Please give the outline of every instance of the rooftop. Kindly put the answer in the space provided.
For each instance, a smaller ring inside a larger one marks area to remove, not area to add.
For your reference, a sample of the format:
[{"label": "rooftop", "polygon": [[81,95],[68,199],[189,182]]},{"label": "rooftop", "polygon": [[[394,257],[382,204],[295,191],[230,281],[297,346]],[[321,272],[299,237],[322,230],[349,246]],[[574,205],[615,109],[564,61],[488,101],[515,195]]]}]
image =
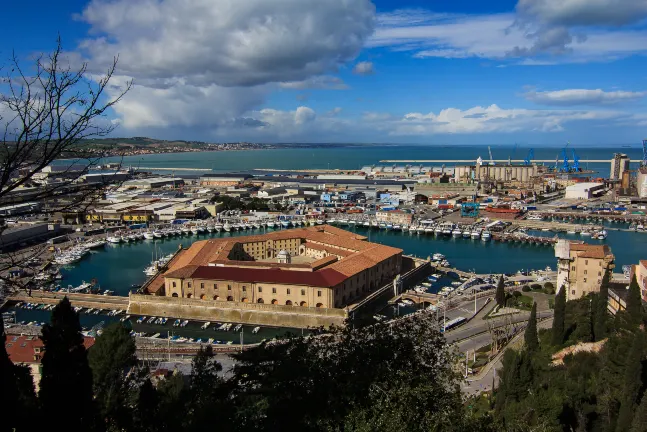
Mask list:
[{"label": "rooftop", "polygon": [[[38,336],[20,335],[22,336],[7,335],[5,347],[10,359],[14,363],[40,363],[43,353],[36,354],[36,351],[43,349],[43,343]],[[84,337],[84,345],[87,350],[93,345],[94,345],[95,339],[90,337]]]},{"label": "rooftop", "polygon": [[[326,225],[267,233],[260,235],[202,241],[196,242],[187,249],[183,249],[169,262],[167,270],[150,282],[146,288],[149,293],[155,293],[164,286],[164,277],[233,280],[243,282],[267,282],[328,287],[336,286],[349,277],[361,272],[389,258],[402,253],[401,249],[365,241],[367,237]],[[325,257],[318,259],[302,260],[296,259],[290,264],[271,262],[265,259],[253,260],[235,260],[230,258],[231,253],[245,244],[285,240],[296,239],[308,249],[325,252]]]}]

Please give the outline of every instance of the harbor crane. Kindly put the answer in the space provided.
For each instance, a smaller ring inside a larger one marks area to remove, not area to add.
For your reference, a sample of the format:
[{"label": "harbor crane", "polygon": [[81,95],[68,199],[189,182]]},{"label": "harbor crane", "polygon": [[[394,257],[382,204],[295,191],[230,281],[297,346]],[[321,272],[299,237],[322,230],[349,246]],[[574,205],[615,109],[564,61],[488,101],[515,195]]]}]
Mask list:
[{"label": "harbor crane", "polygon": [[490,157],[489,165],[495,165],[492,154],[491,149],[490,145],[489,147],[488,145],[489,159]]},{"label": "harbor crane", "polygon": [[580,160],[579,156],[576,154],[574,149],[572,149],[572,154],[573,162],[572,171],[577,172],[581,171],[580,170],[579,160]]},{"label": "harbor crane", "polygon": [[527,157],[524,160],[524,165],[528,166],[531,165],[532,161],[533,158],[534,160],[534,149],[531,148],[528,153]]}]

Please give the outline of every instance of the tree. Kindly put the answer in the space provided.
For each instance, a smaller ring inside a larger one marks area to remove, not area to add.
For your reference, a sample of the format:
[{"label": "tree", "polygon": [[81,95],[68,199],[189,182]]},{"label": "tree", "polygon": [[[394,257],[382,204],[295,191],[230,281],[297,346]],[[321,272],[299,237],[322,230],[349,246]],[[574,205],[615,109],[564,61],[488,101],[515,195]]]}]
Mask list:
[{"label": "tree", "polygon": [[645,392],[642,397],[639,405],[636,410],[632,423],[631,427],[630,432],[647,432],[647,392]]},{"label": "tree", "polygon": [[642,300],[639,286],[637,282],[636,275],[634,274],[631,281],[629,288],[629,295],[627,301],[627,308],[626,310],[628,317],[629,322],[633,329],[637,328],[642,322]]},{"label": "tree", "polygon": [[608,291],[611,275],[611,271],[607,269],[602,280],[598,297],[594,317],[594,337],[595,341],[600,341],[606,337],[608,329],[608,314],[607,310],[608,302]]},{"label": "tree", "polygon": [[537,303],[533,301],[533,304],[527,326],[525,330],[524,336],[524,340],[526,349],[530,352],[536,351],[539,347],[539,343],[537,331]]},{"label": "tree", "polygon": [[297,338],[275,343],[266,343],[236,355],[231,397],[232,405],[238,409],[233,420],[241,430],[300,430],[304,431],[327,430],[460,430],[464,420],[459,373],[453,368],[455,358],[448,348],[431,315],[419,315],[414,318],[360,328],[332,329],[331,334]]},{"label": "tree", "polygon": [[566,295],[566,287],[563,285],[557,294],[555,301],[553,322],[552,331],[552,345],[561,345],[564,339],[565,323]]},{"label": "tree", "polygon": [[[188,425],[186,429],[199,431],[209,429],[214,415],[226,420],[226,415],[219,415],[219,411],[222,411],[221,403],[222,381],[218,374],[222,370],[222,366],[215,359],[211,345],[205,347],[201,347],[197,354],[193,359],[188,400]],[[224,429],[224,421],[219,425]]]},{"label": "tree", "polygon": [[639,396],[639,392],[642,386],[642,364],[644,349],[644,335],[638,332],[634,337],[631,349],[628,354],[627,362],[624,373],[623,386],[620,409],[617,422],[616,429],[619,432],[627,431],[632,424],[633,416],[637,406]]},{"label": "tree", "polygon": [[159,405],[159,399],[158,394],[150,379],[145,379],[139,389],[133,415],[134,430],[140,432],[156,432],[162,429],[159,423],[159,417],[158,413]]},{"label": "tree", "polygon": [[503,275],[501,275],[498,282],[496,290],[495,298],[497,303],[500,307],[504,307],[506,302],[506,298],[505,287],[503,277]]},{"label": "tree", "polygon": [[[66,57],[59,37],[56,47],[52,53],[36,57],[33,65],[25,66],[17,56],[13,56],[6,67],[0,69],[7,74],[0,78],[4,91],[0,90],[0,123],[3,133],[0,137],[0,205],[5,206],[25,202],[38,203],[50,212],[86,206],[100,196],[100,192],[110,181],[111,176],[106,176],[104,182],[89,183],[81,181],[81,177],[105,155],[93,149],[87,139],[106,136],[115,129],[115,124],[104,118],[106,111],[112,107],[130,90],[132,83],[128,82],[114,97],[107,97],[106,92],[117,66],[116,57],[103,76],[89,72],[85,63],[73,66]],[[73,160],[60,174],[62,182],[41,182],[36,174],[61,157]],[[0,274],[4,274],[8,268],[23,266],[25,261],[44,252],[45,248],[37,248],[30,257],[4,253],[0,259]],[[15,287],[17,282],[2,276],[6,283]]]},{"label": "tree", "polygon": [[47,422],[48,426],[54,430],[73,430],[94,431],[100,429],[97,421],[96,410],[93,399],[92,384],[92,373],[88,364],[87,355],[77,313],[73,309],[66,296],[53,310],[51,316],[51,322],[43,327],[41,338],[44,344],[44,354],[42,360],[42,369],[39,396],[41,406],[42,416]]},{"label": "tree", "polygon": [[127,429],[131,423],[132,415],[126,402],[129,395],[129,384],[126,378],[126,373],[137,363],[136,352],[136,347],[128,329],[121,323],[115,323],[105,328],[102,334],[98,337],[88,355],[89,364],[92,371],[94,392],[101,416],[107,423],[118,429]]}]

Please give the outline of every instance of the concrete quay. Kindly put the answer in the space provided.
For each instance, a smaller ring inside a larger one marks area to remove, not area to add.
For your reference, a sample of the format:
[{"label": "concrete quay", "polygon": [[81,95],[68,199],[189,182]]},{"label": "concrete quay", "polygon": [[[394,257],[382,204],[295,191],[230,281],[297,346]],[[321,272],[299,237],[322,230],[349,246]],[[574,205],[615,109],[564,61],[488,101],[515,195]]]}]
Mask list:
[{"label": "concrete quay", "polygon": [[536,214],[548,219],[571,220],[579,220],[608,221],[625,222],[629,223],[634,222],[647,223],[647,215],[642,215],[628,214],[624,215],[612,214],[583,214],[582,212],[566,211],[533,211],[533,214]]},{"label": "concrete quay", "polygon": [[8,297],[6,301],[45,304],[58,304],[64,297],[68,298],[73,307],[77,307],[111,310],[124,310],[128,309],[129,303],[129,298],[120,296],[111,296],[91,294],[51,292],[32,291],[30,295],[23,290]]}]

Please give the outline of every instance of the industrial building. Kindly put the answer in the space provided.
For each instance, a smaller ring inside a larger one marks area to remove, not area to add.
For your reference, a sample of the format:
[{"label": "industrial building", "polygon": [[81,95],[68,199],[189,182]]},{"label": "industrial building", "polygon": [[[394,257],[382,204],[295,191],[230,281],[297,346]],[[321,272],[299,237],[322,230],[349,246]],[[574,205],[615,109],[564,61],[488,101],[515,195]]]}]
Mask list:
[{"label": "industrial building", "polygon": [[122,186],[122,189],[139,189],[148,190],[160,188],[169,186],[172,187],[179,187],[184,185],[184,180],[181,178],[174,178],[159,177],[155,178],[151,178],[131,180],[125,181]]},{"label": "industrial building", "polygon": [[205,307],[217,307],[222,301],[229,307],[236,304],[250,303],[274,306],[279,308],[290,307],[328,309],[346,307],[362,299],[376,289],[391,281],[400,273],[402,264],[402,250],[366,241],[366,237],[326,225],[268,233],[261,235],[195,242],[189,249],[180,250],[169,263],[167,269],[155,277],[143,287],[147,294],[170,298],[201,299]]},{"label": "industrial building", "polygon": [[611,161],[610,180],[622,180],[624,171],[630,171],[630,158],[626,154],[616,153]]},{"label": "industrial building", "polygon": [[37,224],[28,224],[11,227],[4,230],[0,235],[0,251],[5,252],[13,249],[22,243],[33,242],[40,242],[58,235],[61,230],[59,224],[49,223],[39,223]]},{"label": "industrial building", "polygon": [[567,186],[565,192],[565,198],[570,199],[587,200],[600,195],[604,193],[604,184],[601,183],[584,182],[580,183],[576,183],[570,186]]},{"label": "industrial building", "polygon": [[455,183],[468,183],[478,181],[482,182],[487,181],[516,181],[524,183],[528,183],[532,182],[533,178],[541,174],[539,166],[535,165],[494,165],[477,164],[473,165],[464,165],[455,167],[454,176]]},{"label": "industrial building", "polygon": [[253,176],[245,174],[234,174],[226,173],[224,174],[205,174],[200,177],[200,186],[207,187],[221,187],[234,186],[245,183],[249,179]]},{"label": "industrial building", "polygon": [[615,257],[607,245],[593,245],[559,239],[555,247],[555,255],[558,259],[557,272],[557,290],[566,289],[566,301],[581,298],[592,292],[599,292],[603,276],[607,270],[611,271],[615,266],[614,261]]}]

